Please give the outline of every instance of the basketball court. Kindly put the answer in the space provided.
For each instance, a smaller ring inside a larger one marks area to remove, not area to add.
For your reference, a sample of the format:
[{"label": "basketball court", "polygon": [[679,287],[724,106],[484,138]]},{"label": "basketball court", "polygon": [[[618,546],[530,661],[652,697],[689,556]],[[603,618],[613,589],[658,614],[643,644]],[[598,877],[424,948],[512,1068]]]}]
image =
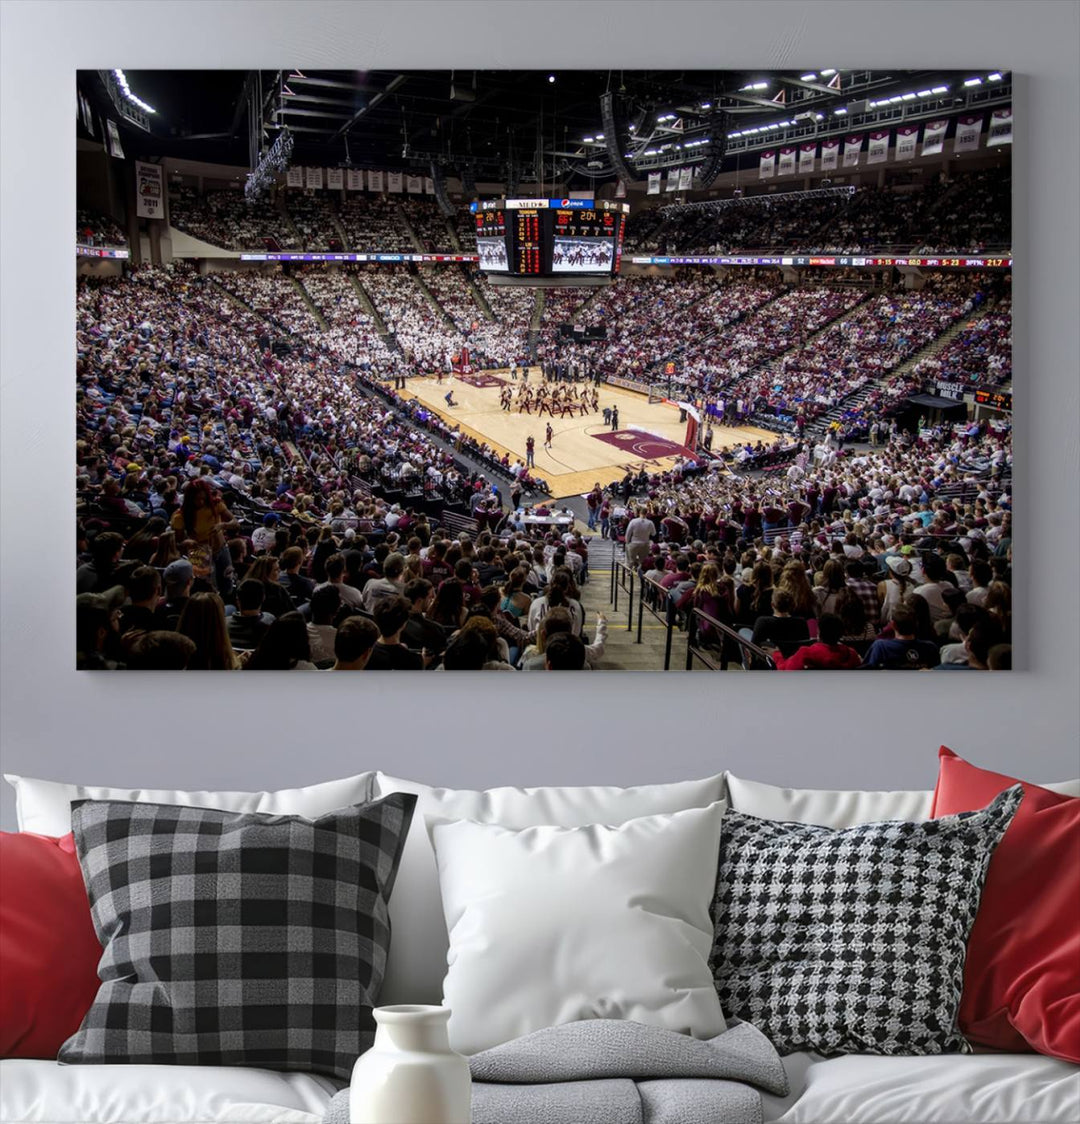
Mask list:
[{"label": "basketball court", "polygon": [[[599,412],[552,418],[547,414],[518,412],[516,397],[521,380],[511,380],[507,370],[494,370],[465,376],[410,378],[402,397],[414,398],[470,436],[515,459],[526,460],[526,440],[530,435],[535,439],[534,473],[548,482],[555,499],[586,493],[596,481],[603,485],[622,479],[627,470],[663,471],[673,466],[676,456],[685,454],[686,425],[677,407],[663,402],[650,403],[645,395],[606,384],[599,386]],[[731,445],[761,440],[771,444],[775,435],[754,427],[714,426],[713,451],[718,452]],[[507,383],[515,393],[509,413],[502,409],[499,395]],[[607,407],[618,407],[618,430],[603,421],[603,410]],[[547,423],[555,431],[550,451],[543,447]],[[541,384],[538,367],[530,369],[529,386]],[[448,407],[444,397],[452,389],[456,406]]]}]

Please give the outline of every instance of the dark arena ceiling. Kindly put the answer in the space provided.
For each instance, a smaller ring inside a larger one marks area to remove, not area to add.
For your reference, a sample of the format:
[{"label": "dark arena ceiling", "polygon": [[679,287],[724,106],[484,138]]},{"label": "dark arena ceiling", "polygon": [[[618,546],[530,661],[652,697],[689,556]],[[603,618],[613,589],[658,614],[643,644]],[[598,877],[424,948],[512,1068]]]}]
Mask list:
[{"label": "dark arena ceiling", "polygon": [[[153,110],[142,127],[120,118],[125,145],[138,154],[250,167],[286,125],[294,137],[293,163],[364,168],[429,168],[434,161],[452,172],[468,168],[477,179],[557,180],[582,186],[616,177],[603,133],[601,99],[609,91],[614,97],[615,119],[631,169],[642,178],[651,169],[704,158],[708,135],[724,131],[727,169],[740,152],[783,138],[818,136],[843,129],[954,112],[968,104],[990,105],[1009,101],[1012,86],[1008,72],[867,70],[779,71],[563,70],[173,71],[125,70],[129,90]],[[79,90],[102,113],[117,117],[107,89],[110,72],[80,71]]]}]

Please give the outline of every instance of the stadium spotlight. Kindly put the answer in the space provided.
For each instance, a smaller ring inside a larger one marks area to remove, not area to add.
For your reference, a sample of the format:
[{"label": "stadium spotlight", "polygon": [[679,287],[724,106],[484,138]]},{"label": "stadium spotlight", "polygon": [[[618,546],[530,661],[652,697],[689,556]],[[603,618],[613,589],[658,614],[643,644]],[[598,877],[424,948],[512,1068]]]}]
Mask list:
[{"label": "stadium spotlight", "polygon": [[554,74],[548,76],[548,81],[549,83],[553,83],[557,80],[556,79]]}]

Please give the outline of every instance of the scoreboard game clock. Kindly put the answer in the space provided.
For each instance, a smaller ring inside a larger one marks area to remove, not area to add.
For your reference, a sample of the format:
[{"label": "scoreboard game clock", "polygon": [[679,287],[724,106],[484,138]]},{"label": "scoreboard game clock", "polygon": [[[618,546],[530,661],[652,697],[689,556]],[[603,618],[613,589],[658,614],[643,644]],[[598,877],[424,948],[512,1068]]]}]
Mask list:
[{"label": "scoreboard game clock", "polygon": [[547,279],[556,284],[594,284],[608,281],[618,272],[629,208],[626,203],[568,198],[560,199],[504,199],[470,204],[475,223],[480,268],[496,282],[531,284]]}]

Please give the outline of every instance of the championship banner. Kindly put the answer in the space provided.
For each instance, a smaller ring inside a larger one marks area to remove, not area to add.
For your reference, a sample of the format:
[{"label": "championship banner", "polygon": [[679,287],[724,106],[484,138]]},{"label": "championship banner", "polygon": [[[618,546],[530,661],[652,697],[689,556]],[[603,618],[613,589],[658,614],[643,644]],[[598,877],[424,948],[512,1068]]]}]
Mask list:
[{"label": "championship banner", "polygon": [[649,172],[648,177],[647,195],[654,195],[660,194],[661,190],[661,172]]},{"label": "championship banner", "polygon": [[424,177],[424,193],[428,195],[435,195],[435,185],[432,177]]},{"label": "championship banner", "polygon": [[779,156],[778,175],[792,175],[795,173],[796,151],[795,147],[785,147],[780,150]]},{"label": "championship banner", "polygon": [[376,171],[369,170],[367,174],[368,182],[368,191],[380,192],[384,192],[384,173],[382,170]]},{"label": "championship banner", "polygon": [[286,175],[286,183],[289,188],[303,188],[304,178],[304,169],[299,166],[293,166],[288,169]]},{"label": "championship banner", "polygon": [[868,165],[886,161],[888,157],[889,137],[888,129],[869,133],[868,156]]},{"label": "championship banner", "polygon": [[934,120],[926,123],[923,134],[922,157],[941,154],[943,151],[945,135],[948,127],[948,120]]},{"label": "championship banner", "polygon": [[827,139],[822,141],[821,166],[821,170],[835,170],[838,166],[838,158],[841,141],[837,138]]},{"label": "championship banner", "polygon": [[162,166],[136,161],[136,175],[137,216],[155,219],[164,219],[164,200]]},{"label": "championship banner", "polygon": [[344,170],[339,168],[328,168],[326,171],[326,182],[328,190],[342,190],[344,186]]},{"label": "championship banner", "polygon": [[421,194],[423,191],[423,181],[421,176],[408,175],[406,178],[406,189],[409,194]]},{"label": "championship banner", "polygon": [[387,188],[389,193],[401,193],[403,188],[403,174],[400,172],[387,172]]},{"label": "championship banner", "polygon": [[863,134],[849,136],[845,138],[843,157],[843,167],[854,167],[858,165],[862,144]]},{"label": "championship banner", "polygon": [[679,170],[679,190],[689,190],[692,185],[693,169],[689,167],[685,167]]},{"label": "championship banner", "polygon": [[902,126],[897,129],[897,134],[894,159],[898,161],[911,159],[915,157],[917,146],[918,126]]},{"label": "championship banner", "polygon": [[626,198],[627,192],[625,183],[621,179],[617,181],[615,191],[615,198],[620,199]]},{"label": "championship banner", "polygon": [[983,120],[982,116],[969,115],[958,118],[956,133],[954,139],[954,153],[970,152],[978,149]]},{"label": "championship banner", "polygon": [[322,189],[324,180],[323,171],[323,167],[309,167],[305,168],[305,184],[307,189]]},{"label": "championship banner", "polygon": [[988,132],[987,147],[1013,143],[1013,111],[1011,106],[993,111]]},{"label": "championship banner", "polygon": [[759,179],[770,179],[774,177],[775,171],[775,159],[776,155],[775,151],[768,151],[761,154],[759,166]]},{"label": "championship banner", "polygon": [[798,170],[801,173],[812,172],[814,169],[817,147],[816,142],[813,142],[800,145],[799,153]]},{"label": "championship banner", "polygon": [[79,110],[84,127],[91,136],[95,136],[92,114],[88,100],[79,91],[78,96],[78,104]]},{"label": "championship banner", "polygon": [[112,119],[108,119],[106,123],[106,129],[108,145],[108,151],[111,156],[121,159],[125,158],[121,143],[117,125]]},{"label": "championship banner", "polygon": [[668,171],[666,186],[666,192],[673,192],[678,190],[679,173],[679,169],[672,169]]},{"label": "championship banner", "polygon": [[346,189],[349,191],[362,191],[364,188],[364,175],[361,170],[349,169],[346,173]]}]

